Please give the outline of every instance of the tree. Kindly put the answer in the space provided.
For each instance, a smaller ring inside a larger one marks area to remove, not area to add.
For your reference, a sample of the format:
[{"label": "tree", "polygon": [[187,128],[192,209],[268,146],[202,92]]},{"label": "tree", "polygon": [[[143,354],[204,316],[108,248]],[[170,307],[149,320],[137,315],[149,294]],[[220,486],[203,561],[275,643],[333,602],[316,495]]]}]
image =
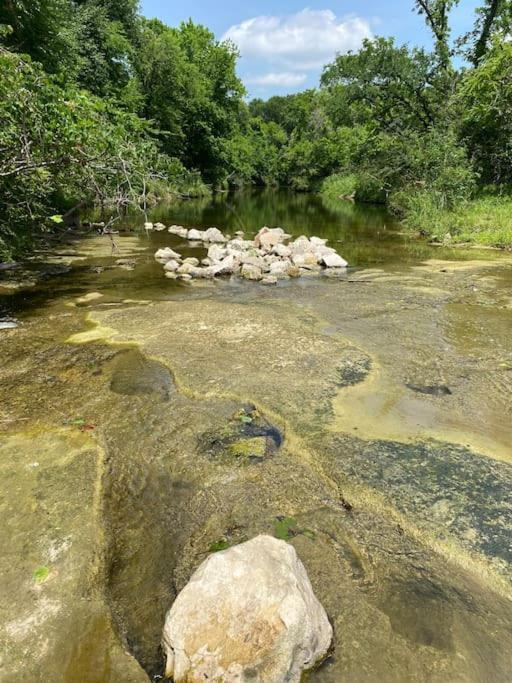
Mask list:
[{"label": "tree", "polygon": [[236,133],[244,88],[236,73],[237,52],[233,45],[216,41],[214,35],[207,29],[192,22],[184,23],[177,29],[169,28],[157,20],[144,23],[139,51],[137,57],[137,67],[145,101],[144,114],[155,121],[165,150],[180,157],[189,167],[199,169],[209,181],[215,184],[221,182],[229,174],[226,141]]},{"label": "tree", "polygon": [[110,102],[70,87],[64,88],[55,78],[46,74],[40,66],[4,49],[0,48],[0,192],[0,251],[5,252],[8,244],[17,248],[34,234],[48,227],[48,218],[76,200],[89,200],[121,207],[143,203],[151,180],[156,178],[172,182],[168,172],[173,164],[172,160],[159,154],[157,147],[147,134],[147,123],[135,115],[119,109]]},{"label": "tree", "polygon": [[0,4],[0,24],[10,27],[10,31],[4,31],[3,44],[13,50],[29,56],[43,64],[46,70],[54,73],[61,70],[73,69],[75,60],[73,37],[69,29],[72,17],[72,10],[69,0],[3,0]]},{"label": "tree", "polygon": [[378,38],[374,40],[366,40],[358,53],[338,56],[334,62],[325,68],[321,78],[321,85],[328,90],[333,98],[342,96],[344,109],[350,108],[350,118],[352,122],[369,123],[399,135],[405,130],[412,129],[427,131],[442,117],[446,107],[446,98],[436,71],[434,58],[422,49],[410,49],[406,46],[397,47],[392,39]]},{"label": "tree", "polygon": [[465,75],[457,96],[459,111],[460,133],[467,146],[484,182],[503,184],[512,182],[512,43],[496,41],[477,68],[469,71]]},{"label": "tree", "polygon": [[416,7],[419,14],[424,16],[427,24],[431,30],[435,39],[435,51],[438,58],[441,69],[445,70],[449,69],[451,62],[452,51],[450,47],[450,37],[451,33],[449,23],[449,16],[450,12],[459,2],[459,0],[415,0]]},{"label": "tree", "polygon": [[477,66],[486,55],[492,43],[493,35],[498,31],[506,35],[510,32],[512,25],[512,6],[509,0],[485,0],[484,4],[476,10],[477,17],[473,31],[459,39],[459,45],[469,44],[466,55],[475,67]]}]

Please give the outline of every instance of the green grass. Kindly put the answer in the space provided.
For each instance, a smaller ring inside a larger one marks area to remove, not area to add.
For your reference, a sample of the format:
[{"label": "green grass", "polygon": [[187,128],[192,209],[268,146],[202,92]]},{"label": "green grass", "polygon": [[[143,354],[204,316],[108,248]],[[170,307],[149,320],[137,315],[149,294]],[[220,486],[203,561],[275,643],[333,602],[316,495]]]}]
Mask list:
[{"label": "green grass", "polygon": [[449,243],[470,243],[489,247],[512,248],[512,197],[506,196],[487,196],[474,199],[459,205],[451,210],[442,210],[435,206],[427,196],[418,195],[415,199],[409,202],[405,212],[404,225],[413,232],[420,232],[433,239]]},{"label": "green grass", "polygon": [[328,177],[323,181],[320,190],[322,195],[330,199],[339,199],[348,197],[352,197],[355,193],[357,184],[357,177],[353,174],[348,174],[344,175],[340,174],[336,174]]}]

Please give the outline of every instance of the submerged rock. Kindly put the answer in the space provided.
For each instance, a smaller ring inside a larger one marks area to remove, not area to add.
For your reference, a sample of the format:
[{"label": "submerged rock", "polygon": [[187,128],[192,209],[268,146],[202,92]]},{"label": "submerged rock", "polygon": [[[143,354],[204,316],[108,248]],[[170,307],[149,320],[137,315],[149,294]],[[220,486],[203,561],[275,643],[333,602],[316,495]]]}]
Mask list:
[{"label": "submerged rock", "polygon": [[84,304],[92,302],[100,299],[103,298],[103,294],[99,292],[90,292],[76,299],[76,303],[80,304]]},{"label": "submerged rock", "polygon": [[278,539],[262,535],[242,544],[212,555],[202,564],[179,595],[167,615],[163,636],[163,646],[167,658],[166,675],[172,676],[175,683],[214,681],[229,683],[255,681],[267,681],[299,683],[303,672],[325,657],[331,644],[333,632],[324,609],[315,596],[305,569],[292,546]]}]

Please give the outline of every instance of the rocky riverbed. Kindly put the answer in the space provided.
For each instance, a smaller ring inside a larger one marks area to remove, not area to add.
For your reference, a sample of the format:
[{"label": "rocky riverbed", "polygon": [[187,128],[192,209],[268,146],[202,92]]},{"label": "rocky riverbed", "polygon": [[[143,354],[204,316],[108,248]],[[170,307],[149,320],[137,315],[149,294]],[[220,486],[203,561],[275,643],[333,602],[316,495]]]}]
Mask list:
[{"label": "rocky riverbed", "polygon": [[[399,261],[347,270],[341,279],[303,277],[264,288],[236,276],[196,280],[194,286],[166,280],[153,254],[168,247],[185,258],[208,258],[206,246],[191,246],[188,239],[156,230],[119,238],[118,253],[98,238],[65,249],[75,259],[72,272],[45,281],[30,294],[38,304],[27,309],[10,294],[4,308],[19,326],[1,330],[0,475],[2,479],[2,577],[1,680],[151,681],[162,675],[165,661],[160,646],[166,613],[198,567],[210,556],[264,534],[292,544],[334,629],[333,653],[309,679],[321,683],[352,681],[508,681],[511,668],[511,451],[512,359],[510,345],[512,281],[510,256],[475,255],[456,262],[432,254],[407,265]],[[119,257],[136,263],[130,271],[115,266]]]},{"label": "rocky riverbed", "polygon": [[[330,277],[345,275],[348,264],[332,247],[327,247],[327,240],[314,236],[310,238],[303,235],[290,242],[292,236],[287,234],[282,228],[261,228],[252,240],[245,240],[243,232],[238,232],[234,239],[227,238],[218,228],[212,228],[202,231],[192,228],[187,230],[181,226],[171,226],[167,232],[183,238],[197,246],[208,247],[207,256],[201,260],[195,257],[184,258],[170,247],[162,248],[155,253],[155,259],[164,265],[166,278],[189,281],[195,278],[208,279],[223,275],[239,275],[246,280],[259,281],[266,285],[275,285],[278,280],[317,274],[323,272]],[[154,230],[155,226],[151,223],[145,223],[145,230]],[[157,223],[158,228],[166,226]]]}]

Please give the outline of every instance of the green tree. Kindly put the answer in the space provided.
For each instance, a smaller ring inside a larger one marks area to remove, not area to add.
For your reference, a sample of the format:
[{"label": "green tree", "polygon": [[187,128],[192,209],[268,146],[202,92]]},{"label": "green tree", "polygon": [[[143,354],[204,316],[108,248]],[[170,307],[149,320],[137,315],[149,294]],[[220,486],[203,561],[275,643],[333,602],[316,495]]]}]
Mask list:
[{"label": "green tree", "polygon": [[478,67],[466,73],[460,87],[457,97],[460,115],[460,133],[479,172],[484,183],[508,184],[512,182],[512,43],[497,41]]},{"label": "green tree", "polygon": [[144,114],[155,121],[159,136],[166,151],[177,155],[190,167],[199,169],[209,181],[215,184],[221,182],[229,174],[227,141],[237,130],[244,88],[236,73],[237,52],[233,45],[216,41],[214,36],[208,29],[190,22],[181,25],[179,29],[172,29],[155,20],[144,23],[137,61],[137,67],[145,101]]},{"label": "green tree", "polygon": [[410,49],[406,46],[397,47],[392,39],[378,38],[374,40],[366,40],[358,53],[338,56],[334,62],[325,68],[321,78],[321,85],[328,90],[332,98],[341,97],[345,109],[350,108],[352,121],[362,123],[370,121],[376,126],[398,133],[406,129],[427,130],[438,121],[446,110],[446,98],[435,69],[435,59],[422,49]]},{"label": "green tree", "polygon": [[73,33],[70,29],[72,21],[72,8],[69,0],[1,0],[0,5],[0,24],[10,27],[10,31],[4,31],[2,43],[13,50],[30,56],[44,65],[46,71],[55,72],[63,70],[73,69],[75,61]]}]

